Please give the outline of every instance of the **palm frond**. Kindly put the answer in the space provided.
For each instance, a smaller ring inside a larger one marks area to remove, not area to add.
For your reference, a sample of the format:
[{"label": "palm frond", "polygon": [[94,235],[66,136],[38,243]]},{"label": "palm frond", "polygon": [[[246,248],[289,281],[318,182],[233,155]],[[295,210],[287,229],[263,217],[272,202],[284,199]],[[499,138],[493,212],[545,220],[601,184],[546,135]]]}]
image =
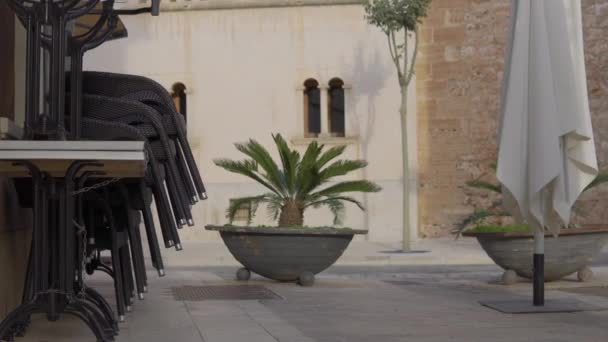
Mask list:
[{"label": "palm frond", "polygon": [[301,199],[320,184],[319,168],[317,164],[317,160],[321,153],[325,145],[320,145],[314,140],[308,147],[298,167],[297,180],[298,185],[296,198]]},{"label": "palm frond", "polygon": [[465,218],[451,233],[455,233],[457,238],[461,236],[463,232],[467,230],[471,224],[475,224],[487,218],[492,217],[508,217],[512,215],[506,211],[500,210],[493,210],[496,208],[493,206],[489,209],[483,209],[477,210],[473,213]]},{"label": "palm frond", "polygon": [[323,167],[332,160],[343,154],[346,148],[346,146],[337,146],[328,150],[320,156],[317,162],[318,167],[321,168]]},{"label": "palm frond", "polygon": [[477,180],[468,181],[467,180],[466,185],[472,188],[488,190],[497,193],[501,194],[502,193],[502,189],[500,185],[491,183],[477,179]]},{"label": "palm frond", "polygon": [[251,160],[235,161],[227,159],[215,159],[214,164],[230,172],[243,175],[252,179],[258,182],[273,192],[279,195],[282,192],[272,184],[266,180],[261,177],[258,173],[258,165],[255,161]]},{"label": "palm frond", "polygon": [[364,168],[369,164],[365,161],[361,160],[342,160],[335,162],[324,169],[320,173],[321,180],[322,182],[338,176],[342,176],[354,171]]},{"label": "palm frond", "polygon": [[263,175],[266,180],[273,185],[276,190],[283,195],[287,194],[284,176],[270,154],[261,144],[251,138],[248,143],[239,143],[235,144],[236,148],[259,164],[259,166],[266,172]]},{"label": "palm frond", "polygon": [[584,192],[594,188],[607,182],[608,182],[608,173],[599,173],[596,177],[583,191]]},{"label": "palm frond", "polygon": [[304,208],[313,207],[317,207],[321,205],[328,199],[344,201],[352,203],[356,205],[362,210],[365,211],[365,208],[361,202],[351,197],[347,196],[331,196],[331,197],[311,202],[304,205]]},{"label": "palm frond", "polygon": [[352,192],[363,192],[368,193],[381,191],[382,188],[376,184],[372,182],[364,180],[359,180],[355,181],[346,181],[335,184],[328,187],[316,193],[310,195],[311,198],[318,198],[324,196],[328,196],[337,195],[341,193]]},{"label": "palm frond", "polygon": [[226,216],[229,220],[229,223],[232,223],[238,210],[242,208],[245,205],[250,205],[249,215],[247,223],[250,224],[255,216],[255,214],[260,203],[266,202],[269,198],[269,194],[263,194],[265,195],[258,196],[244,197],[233,199],[230,204],[226,212]]},{"label": "palm frond", "polygon": [[268,216],[271,220],[275,221],[279,218],[283,205],[283,199],[279,197],[275,197],[277,198],[271,200],[267,202],[267,206]]},{"label": "palm frond", "polygon": [[282,162],[283,168],[283,174],[285,178],[285,184],[287,188],[289,196],[295,194],[296,190],[296,186],[298,165],[300,162],[300,154],[295,150],[290,149],[287,143],[281,135],[277,134],[278,135],[273,135],[273,138],[277,147]]},{"label": "palm frond", "polygon": [[480,209],[482,210],[477,210],[470,215],[465,218],[451,233],[455,233],[457,238],[461,236],[464,231],[472,224],[480,221],[485,218],[493,216],[493,215],[490,211],[485,209]]},{"label": "palm frond", "polygon": [[344,204],[342,200],[335,198],[331,197],[317,202],[312,207],[317,208],[324,205],[328,206],[334,217],[333,224],[338,225],[342,224],[345,208]]}]

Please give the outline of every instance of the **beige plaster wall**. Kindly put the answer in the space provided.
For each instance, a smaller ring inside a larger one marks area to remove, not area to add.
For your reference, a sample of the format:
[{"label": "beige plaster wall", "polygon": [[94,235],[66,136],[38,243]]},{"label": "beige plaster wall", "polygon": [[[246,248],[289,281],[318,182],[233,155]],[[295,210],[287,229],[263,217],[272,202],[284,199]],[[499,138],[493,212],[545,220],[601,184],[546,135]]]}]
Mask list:
[{"label": "beige plaster wall", "polygon": [[[398,111],[399,95],[394,67],[391,63],[383,34],[366,24],[362,7],[358,5],[339,6],[267,8],[205,11],[167,12],[156,18],[145,16],[123,18],[131,36],[127,40],[108,43],[85,57],[87,68],[147,75],[159,81],[169,88],[173,82],[184,82],[188,88],[189,136],[205,180],[209,186],[210,200],[195,208],[197,229],[184,233],[192,238],[215,238],[201,230],[204,224],[225,223],[224,212],[230,197],[255,194],[261,190],[242,177],[232,175],[214,166],[212,160],[220,157],[241,158],[231,144],[253,137],[266,145],[271,146],[271,133],[281,133],[302,149],[308,141],[303,139],[302,88],[304,80],[313,77],[326,86],[332,77],[341,77],[347,85],[347,140],[322,140],[329,144],[348,144],[347,157],[368,159],[370,165],[366,171],[352,176],[372,179],[385,187],[383,193],[371,195],[365,200],[369,209],[365,214],[349,206],[346,225],[359,228],[370,228],[370,239],[381,241],[397,241],[401,240],[400,135]],[[332,220],[326,209],[307,213],[306,224],[329,224]],[[259,213],[258,223],[267,223],[264,213]]]}]

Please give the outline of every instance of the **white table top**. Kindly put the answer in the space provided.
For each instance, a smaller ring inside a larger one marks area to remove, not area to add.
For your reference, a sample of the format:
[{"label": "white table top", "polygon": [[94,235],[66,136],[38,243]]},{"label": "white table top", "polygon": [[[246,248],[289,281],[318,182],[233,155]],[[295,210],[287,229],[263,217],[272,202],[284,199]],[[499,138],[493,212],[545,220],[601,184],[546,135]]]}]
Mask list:
[{"label": "white table top", "polygon": [[23,135],[23,129],[18,126],[10,119],[4,117],[0,117],[0,139],[5,140],[20,139]]},{"label": "white table top", "polygon": [[29,161],[39,167],[41,171],[47,172],[54,176],[60,177],[64,175],[69,165],[78,160],[99,162],[104,165],[100,167],[88,167],[82,170],[94,170],[104,172],[106,177],[142,177],[145,173],[147,157],[143,142],[137,141],[0,141],[0,174],[11,177],[25,176],[27,172],[23,166],[13,164],[19,161]]}]

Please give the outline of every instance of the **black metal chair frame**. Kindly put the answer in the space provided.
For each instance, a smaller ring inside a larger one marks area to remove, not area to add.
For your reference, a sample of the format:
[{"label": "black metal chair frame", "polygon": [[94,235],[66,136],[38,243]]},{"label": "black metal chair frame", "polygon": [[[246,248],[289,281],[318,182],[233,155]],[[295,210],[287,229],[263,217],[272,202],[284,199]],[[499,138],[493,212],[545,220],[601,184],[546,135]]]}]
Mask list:
[{"label": "black metal chair frame", "polygon": [[[145,178],[146,183],[144,186],[151,189],[155,199],[162,234],[165,246],[167,248],[173,247],[181,244],[179,237],[175,220],[171,216],[170,211],[170,203],[166,188],[162,185],[164,181],[160,168],[148,143],[146,147],[149,157],[149,169]],[[83,126],[88,128],[89,124],[91,127],[85,135],[89,139],[93,140],[106,139],[114,140],[119,139],[146,141],[145,137],[135,128],[124,124],[87,118],[83,119]],[[150,221],[146,227],[148,230],[149,236],[153,238],[154,234],[153,221],[150,213],[144,215],[144,221],[147,216]],[[106,131],[112,129],[112,135],[108,135]],[[158,263],[162,264],[160,257]],[[159,273],[164,276],[164,271]],[[158,270],[161,271],[162,267]]]},{"label": "black metal chair frame", "polygon": [[[77,236],[75,227],[71,220],[75,216],[74,210],[75,206],[73,194],[75,190],[76,176],[83,167],[100,165],[94,162],[76,161],[68,169],[64,177],[56,178],[39,170],[34,164],[26,162],[19,163],[28,169],[33,179],[34,217],[31,259],[30,282],[27,286],[27,301],[8,315],[0,324],[0,336],[5,337],[17,334],[16,328],[23,327],[24,322],[28,322],[32,313],[44,313],[50,321],[55,321],[64,313],[79,317],[90,327],[99,341],[111,341],[117,333],[114,322],[106,320],[105,305],[98,305],[97,301],[89,301],[84,293],[81,295],[75,291],[74,278],[78,261],[76,257],[77,247]],[[52,214],[53,209],[58,209],[56,215]],[[52,217],[52,220],[42,220],[47,217]]]},{"label": "black metal chair frame", "polygon": [[141,127],[150,129],[143,129],[141,134],[151,135],[160,142],[166,156],[166,162],[165,164],[169,194],[171,198],[171,202],[175,217],[180,227],[187,223],[193,224],[191,213],[184,196],[185,190],[185,186],[180,174],[175,157],[172,157],[171,141],[166,132],[163,123],[154,110],[154,109],[141,103],[124,99],[85,94],[84,99],[86,104],[91,103],[88,107],[85,114],[87,118],[109,121],[115,121],[128,124],[144,124],[133,126],[136,128]]},{"label": "black metal chair frame", "polygon": [[[154,81],[145,77],[141,76],[101,72],[88,71],[84,73],[84,89],[86,93],[107,96],[117,97],[139,101],[153,107],[162,117],[163,122],[173,131],[180,150],[178,157],[183,160],[184,170],[183,178],[191,180],[196,189],[192,189],[193,202],[197,202],[197,197],[203,199],[207,198],[206,190],[187,139],[185,120],[181,114],[177,112],[171,96],[161,85]],[[107,87],[106,84],[114,84],[114,87]]]}]

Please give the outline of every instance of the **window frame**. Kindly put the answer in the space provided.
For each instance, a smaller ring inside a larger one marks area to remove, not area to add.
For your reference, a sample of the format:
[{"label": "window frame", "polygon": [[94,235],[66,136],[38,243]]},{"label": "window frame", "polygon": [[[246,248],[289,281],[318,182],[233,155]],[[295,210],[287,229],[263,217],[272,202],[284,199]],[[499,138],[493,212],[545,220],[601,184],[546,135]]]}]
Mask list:
[{"label": "window frame", "polygon": [[183,115],[187,123],[187,92],[188,90],[186,86],[183,82],[177,82],[172,85],[171,90],[171,95],[175,105],[177,112]]},{"label": "window frame", "polygon": [[[303,108],[304,130],[304,136],[308,138],[314,138],[318,137],[323,134],[323,124],[322,119],[323,117],[322,112],[323,108],[322,103],[322,90],[320,87],[320,82],[314,78],[308,78],[303,84]],[[310,119],[311,115],[310,108],[311,99],[310,91],[315,89],[318,93],[319,99],[319,111],[318,115],[319,125],[319,132],[311,132],[310,127]]]},{"label": "window frame", "polygon": [[[346,136],[346,97],[345,82],[341,78],[335,77],[328,82],[327,95],[327,133],[333,137],[337,137],[342,138]],[[333,105],[334,97],[332,92],[339,89],[342,93],[342,131],[338,132],[334,131],[333,122],[334,109]]]}]

